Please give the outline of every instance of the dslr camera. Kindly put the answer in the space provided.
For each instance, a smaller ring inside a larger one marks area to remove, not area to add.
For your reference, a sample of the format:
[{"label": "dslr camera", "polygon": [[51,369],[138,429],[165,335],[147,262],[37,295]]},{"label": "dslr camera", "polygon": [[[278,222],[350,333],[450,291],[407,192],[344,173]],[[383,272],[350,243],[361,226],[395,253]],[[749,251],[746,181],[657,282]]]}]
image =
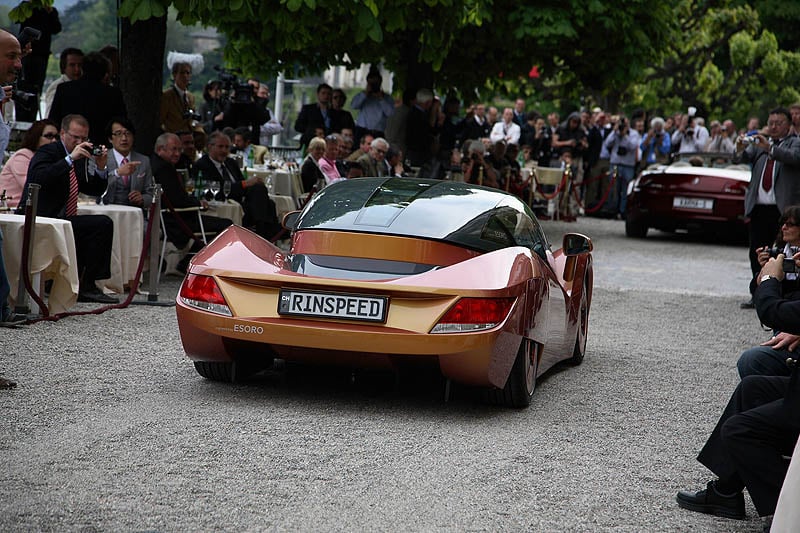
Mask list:
[{"label": "dslr camera", "polygon": [[97,145],[92,147],[91,152],[92,156],[98,156],[102,155],[104,146],[102,145]]},{"label": "dslr camera", "polygon": [[[792,257],[784,257],[782,268],[783,268],[784,273],[796,273],[797,271],[796,265]],[[776,246],[769,249],[768,253],[770,258],[777,258],[778,255],[784,253],[784,248]],[[794,250],[793,247],[790,251],[790,255],[794,255],[799,250]]]},{"label": "dslr camera", "polygon": [[202,116],[200,114],[196,113],[194,109],[189,109],[183,113],[183,119],[189,119],[191,120],[198,121],[202,120]]}]

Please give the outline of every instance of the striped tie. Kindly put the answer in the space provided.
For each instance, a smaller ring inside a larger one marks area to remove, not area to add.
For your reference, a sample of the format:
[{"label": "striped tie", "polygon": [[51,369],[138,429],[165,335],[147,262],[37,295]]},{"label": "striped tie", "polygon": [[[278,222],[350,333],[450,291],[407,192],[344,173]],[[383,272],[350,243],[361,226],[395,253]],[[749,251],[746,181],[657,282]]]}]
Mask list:
[{"label": "striped tie", "polygon": [[66,209],[66,217],[72,217],[77,215],[78,186],[77,176],[73,164],[70,168],[69,175],[70,179],[69,190],[69,194]]},{"label": "striped tie", "polygon": [[[129,176],[127,175],[122,175],[122,180],[123,186],[127,188],[129,180]],[[123,166],[125,165],[129,162],[125,156],[121,161],[121,165],[119,166]]]}]

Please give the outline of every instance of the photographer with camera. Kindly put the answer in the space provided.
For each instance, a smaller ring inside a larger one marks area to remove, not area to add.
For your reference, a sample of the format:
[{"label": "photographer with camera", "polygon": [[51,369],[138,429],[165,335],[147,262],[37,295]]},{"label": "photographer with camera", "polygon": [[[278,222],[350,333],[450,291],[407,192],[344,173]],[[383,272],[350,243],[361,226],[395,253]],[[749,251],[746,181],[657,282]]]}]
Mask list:
[{"label": "photographer with camera", "polygon": [[642,152],[642,157],[647,165],[658,163],[663,163],[667,161],[671,148],[671,137],[664,131],[665,122],[663,118],[659,117],[654,117],[650,123],[650,129],[643,139],[640,145]]},{"label": "photographer with camera", "polygon": [[681,121],[672,136],[671,141],[672,145],[677,147],[678,153],[697,153],[705,151],[705,147],[709,137],[709,131],[703,126],[704,122],[702,118],[695,116],[697,111],[694,107],[690,107],[687,115],[682,115]]},{"label": "photographer with camera", "polygon": [[38,102],[43,89],[49,57],[50,57],[52,36],[61,32],[62,27],[60,22],[58,10],[52,6],[45,5],[41,7],[34,7],[30,16],[20,24],[19,42],[23,50],[29,44],[32,52],[23,58],[22,76],[20,82],[20,88],[33,94],[34,105],[18,108],[16,112],[17,121],[35,122],[39,109]]},{"label": "photographer with camera", "polygon": [[[745,218],[748,219],[749,255],[751,270],[754,276],[758,273],[761,267],[758,260],[756,249],[771,243],[778,232],[781,213],[789,206],[800,203],[800,140],[797,136],[789,135],[791,120],[790,113],[787,109],[780,107],[769,112],[768,127],[769,137],[761,134],[739,137],[737,141],[734,162],[750,164],[752,168],[751,178],[745,195]],[[753,308],[753,301],[742,303],[742,308]]]},{"label": "photographer with camera", "polygon": [[99,197],[107,188],[107,163],[108,153],[105,147],[89,142],[90,129],[88,121],[82,116],[73,114],[65,116],[61,123],[60,141],[42,146],[35,152],[30,164],[24,189],[17,213],[22,214],[27,198],[29,185],[35,183],[41,186],[38,198],[37,216],[67,219],[73,227],[80,282],[78,302],[117,303],[117,299],[106,295],[96,287],[95,281],[110,278],[111,249],[114,229],[112,220],[104,215],[77,215],[78,192]]},{"label": "photographer with camera", "polygon": [[385,137],[386,126],[388,117],[394,113],[394,99],[382,90],[382,77],[377,67],[372,66],[367,74],[365,90],[355,96],[352,101],[351,108],[359,111],[355,124],[355,142],[359,142],[364,134],[369,133],[375,137]]},{"label": "photographer with camera", "polygon": [[[188,59],[193,56],[186,54],[177,54],[168,58],[168,62],[172,59],[171,71],[173,78],[173,86],[162,93],[160,105],[160,122],[162,131],[172,133],[180,131],[194,131],[202,128],[199,122],[202,118],[196,111],[194,95],[189,91],[193,67]],[[188,60],[175,59],[174,57],[184,58]]]},{"label": "photographer with camera", "polygon": [[637,153],[640,143],[640,137],[638,133],[630,128],[628,120],[624,116],[620,116],[615,129],[608,136],[604,142],[603,146],[610,156],[609,160],[611,171],[617,173],[616,192],[616,206],[609,196],[609,202],[618,214],[618,218],[624,219],[626,212],[626,208],[628,184],[635,176],[635,168],[637,160]]}]

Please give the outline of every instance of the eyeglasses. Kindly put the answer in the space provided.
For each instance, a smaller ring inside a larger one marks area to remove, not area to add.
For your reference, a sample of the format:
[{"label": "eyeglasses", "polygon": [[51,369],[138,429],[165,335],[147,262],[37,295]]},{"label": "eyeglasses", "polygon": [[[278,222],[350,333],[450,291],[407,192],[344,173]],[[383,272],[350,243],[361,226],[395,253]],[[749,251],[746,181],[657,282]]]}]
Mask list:
[{"label": "eyeglasses", "polygon": [[48,134],[43,134],[42,137],[51,140],[56,139],[58,136],[58,134],[56,133],[46,133]]},{"label": "eyeglasses", "polygon": [[133,134],[129,131],[125,130],[117,130],[119,131],[112,132],[112,136],[117,137],[129,137]]},{"label": "eyeglasses", "polygon": [[74,134],[68,131],[64,132],[71,137],[74,141],[80,143],[88,141],[88,137],[80,136]]},{"label": "eyeglasses", "polygon": [[788,227],[799,227],[800,225],[800,224],[790,221],[784,220],[786,221],[782,221],[782,226],[784,225]]},{"label": "eyeglasses", "polygon": [[378,148],[375,148],[375,151],[380,154],[386,154],[387,150]]}]

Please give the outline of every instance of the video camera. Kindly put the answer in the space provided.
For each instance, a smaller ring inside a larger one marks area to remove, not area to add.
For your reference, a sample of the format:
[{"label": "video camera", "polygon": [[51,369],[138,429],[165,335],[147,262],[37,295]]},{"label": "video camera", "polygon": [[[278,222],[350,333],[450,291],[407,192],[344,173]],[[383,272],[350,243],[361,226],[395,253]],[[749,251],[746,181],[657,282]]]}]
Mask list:
[{"label": "video camera", "polygon": [[12,99],[13,101],[26,109],[35,109],[38,102],[38,95],[35,93],[31,93],[19,90],[16,80],[13,85],[12,94]]},{"label": "video camera", "polygon": [[226,100],[233,104],[248,104],[254,102],[254,87],[247,83],[242,83],[237,75],[242,73],[240,69],[227,69],[216,64],[213,68],[218,72],[218,79],[222,86],[222,100]]},{"label": "video camera", "polygon": [[18,36],[18,40],[22,49],[26,47],[29,42],[38,41],[41,37],[41,31],[32,27],[28,26],[23,29]]}]

